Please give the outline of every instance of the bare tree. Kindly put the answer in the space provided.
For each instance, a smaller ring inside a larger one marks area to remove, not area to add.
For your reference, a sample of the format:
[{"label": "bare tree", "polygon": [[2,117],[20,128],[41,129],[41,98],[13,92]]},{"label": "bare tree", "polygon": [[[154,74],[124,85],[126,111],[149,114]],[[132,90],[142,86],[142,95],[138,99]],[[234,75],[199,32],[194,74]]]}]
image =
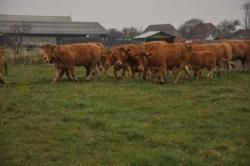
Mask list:
[{"label": "bare tree", "polygon": [[120,31],[114,28],[109,28],[111,29],[108,29],[109,34],[108,37],[113,40],[116,39],[122,39],[123,37],[123,32]]},{"label": "bare tree", "polygon": [[245,29],[250,29],[250,2],[246,2],[248,3],[243,4],[242,8],[244,12],[244,25]]},{"label": "bare tree", "polygon": [[134,27],[125,27],[125,29],[124,27],[122,31],[125,39],[130,39],[140,34],[141,32],[142,31]]},{"label": "bare tree", "polygon": [[180,26],[178,30],[185,39],[191,39],[193,35],[193,29],[197,24],[202,23],[204,22],[200,19],[194,18],[191,19],[186,21]]},{"label": "bare tree", "polygon": [[236,27],[240,25],[240,21],[238,20],[225,20],[227,19],[223,20],[223,21],[219,23],[218,28],[222,33],[223,33],[224,37],[229,37],[236,29]]},{"label": "bare tree", "polygon": [[9,36],[11,41],[11,45],[14,50],[15,50],[15,54],[19,54],[20,49],[22,45],[24,35],[30,32],[32,27],[31,28],[31,24],[28,22],[21,22],[14,24],[11,26],[11,30],[12,34]]}]

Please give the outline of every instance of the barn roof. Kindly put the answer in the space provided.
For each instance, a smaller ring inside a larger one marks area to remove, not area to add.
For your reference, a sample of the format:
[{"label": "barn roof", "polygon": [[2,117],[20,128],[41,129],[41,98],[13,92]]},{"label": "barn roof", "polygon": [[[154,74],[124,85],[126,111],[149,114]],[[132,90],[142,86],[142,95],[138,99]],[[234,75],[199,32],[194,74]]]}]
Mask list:
[{"label": "barn roof", "polygon": [[[22,16],[20,17],[15,15],[12,17],[5,15],[2,18],[0,14],[0,32],[5,33],[11,34],[12,33],[11,28],[12,25],[21,23],[22,22],[29,24],[31,27],[31,31],[27,34],[31,34],[52,35],[68,35],[97,34],[107,34],[106,30],[100,23],[96,22],[73,22],[71,21],[71,17],[63,16]],[[10,20],[5,20],[8,18]]]},{"label": "barn roof", "polygon": [[164,33],[164,35],[171,37],[175,37],[172,35],[164,32],[158,31],[149,31],[147,32],[146,32],[134,37],[134,39],[141,39],[148,38],[155,35],[160,33]]},{"label": "barn roof", "polygon": [[182,38],[181,34],[177,31],[173,25],[169,24],[152,24],[154,25],[149,25],[144,31],[144,32],[153,31],[160,31],[165,32],[174,36],[176,36],[177,39],[181,39]]},{"label": "barn roof", "polygon": [[24,21],[29,22],[33,21],[46,22],[72,22],[71,17],[69,16],[42,16],[26,15],[12,15],[0,14],[0,21]]}]

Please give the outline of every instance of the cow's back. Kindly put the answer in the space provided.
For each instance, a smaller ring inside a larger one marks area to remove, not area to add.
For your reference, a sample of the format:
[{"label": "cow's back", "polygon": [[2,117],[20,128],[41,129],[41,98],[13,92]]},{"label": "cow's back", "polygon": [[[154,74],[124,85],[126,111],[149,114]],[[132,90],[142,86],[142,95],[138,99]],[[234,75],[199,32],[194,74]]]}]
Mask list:
[{"label": "cow's back", "polygon": [[174,44],[169,44],[165,45],[166,49],[166,60],[168,67],[175,67],[180,65],[181,64],[187,64],[189,60],[190,56],[190,52],[185,45],[186,44],[180,43],[172,43]]},{"label": "cow's back", "polygon": [[207,43],[205,44],[196,44],[192,46],[192,50],[195,51],[211,51],[215,53],[216,57],[216,61],[219,63],[222,59],[226,59],[231,60],[230,57],[232,57],[232,55],[230,51],[230,46],[224,43]]},{"label": "cow's back", "polygon": [[83,44],[77,44],[65,45],[61,45],[57,46],[56,51],[58,55],[61,59],[61,62],[67,64],[77,66],[88,66],[92,61],[96,62],[100,60],[103,51],[103,47],[98,44],[94,43],[85,43]]},{"label": "cow's back", "polygon": [[199,67],[208,66],[215,66],[216,64],[216,56],[214,52],[210,51],[196,51],[192,52],[189,63],[192,66],[201,66]]}]

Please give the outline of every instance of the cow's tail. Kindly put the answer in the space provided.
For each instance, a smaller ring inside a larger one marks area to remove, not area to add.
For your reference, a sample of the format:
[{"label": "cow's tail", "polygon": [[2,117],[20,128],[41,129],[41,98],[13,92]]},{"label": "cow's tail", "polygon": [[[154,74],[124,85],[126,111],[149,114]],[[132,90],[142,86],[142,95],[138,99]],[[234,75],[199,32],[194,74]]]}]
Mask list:
[{"label": "cow's tail", "polygon": [[8,67],[6,62],[4,62],[4,65],[5,75],[9,74],[8,73]]}]

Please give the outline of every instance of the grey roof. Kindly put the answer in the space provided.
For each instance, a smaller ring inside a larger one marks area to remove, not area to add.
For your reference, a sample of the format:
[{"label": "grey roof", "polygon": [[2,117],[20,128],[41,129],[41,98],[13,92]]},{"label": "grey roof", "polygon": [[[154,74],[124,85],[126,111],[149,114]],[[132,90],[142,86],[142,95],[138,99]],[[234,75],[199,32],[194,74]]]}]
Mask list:
[{"label": "grey roof", "polygon": [[160,32],[161,31],[149,31],[147,32],[146,32],[134,37],[134,39],[138,39],[145,38],[152,36]]},{"label": "grey roof", "polygon": [[[107,34],[107,32],[105,28],[101,26],[98,22],[29,22],[27,23],[31,25],[31,29],[29,33],[30,34],[38,34],[61,35],[72,35],[91,34]],[[6,21],[0,21],[0,32],[5,33],[12,33],[11,31],[11,27],[12,25],[17,23],[18,22]]]},{"label": "grey roof", "polygon": [[69,16],[42,16],[26,15],[12,15],[0,14],[0,21],[22,21],[29,22],[33,21],[46,22],[72,22],[71,17]]},{"label": "grey roof", "polygon": [[[11,34],[12,33],[11,28],[14,24],[18,24],[21,22],[25,22],[31,26],[31,30],[30,30],[29,34],[33,34],[52,35],[71,35],[100,34],[98,35],[106,34],[108,33],[104,27],[97,22],[72,22],[70,17],[60,16],[23,16],[19,17],[14,15],[12,18],[10,15],[0,15],[0,32],[5,33]],[[27,19],[21,19],[23,18],[29,18]],[[5,20],[8,18],[10,20]]]},{"label": "grey roof", "polygon": [[153,25],[149,25],[144,31],[144,32],[153,31],[160,31],[168,33],[175,36],[179,39],[183,38],[182,37],[181,34],[177,31],[173,25],[169,24],[155,24]]},{"label": "grey roof", "polygon": [[150,37],[158,34],[161,33],[167,36],[172,37],[176,37],[168,33],[159,31],[149,31],[147,32],[146,32],[134,37],[134,39],[142,39]]}]

